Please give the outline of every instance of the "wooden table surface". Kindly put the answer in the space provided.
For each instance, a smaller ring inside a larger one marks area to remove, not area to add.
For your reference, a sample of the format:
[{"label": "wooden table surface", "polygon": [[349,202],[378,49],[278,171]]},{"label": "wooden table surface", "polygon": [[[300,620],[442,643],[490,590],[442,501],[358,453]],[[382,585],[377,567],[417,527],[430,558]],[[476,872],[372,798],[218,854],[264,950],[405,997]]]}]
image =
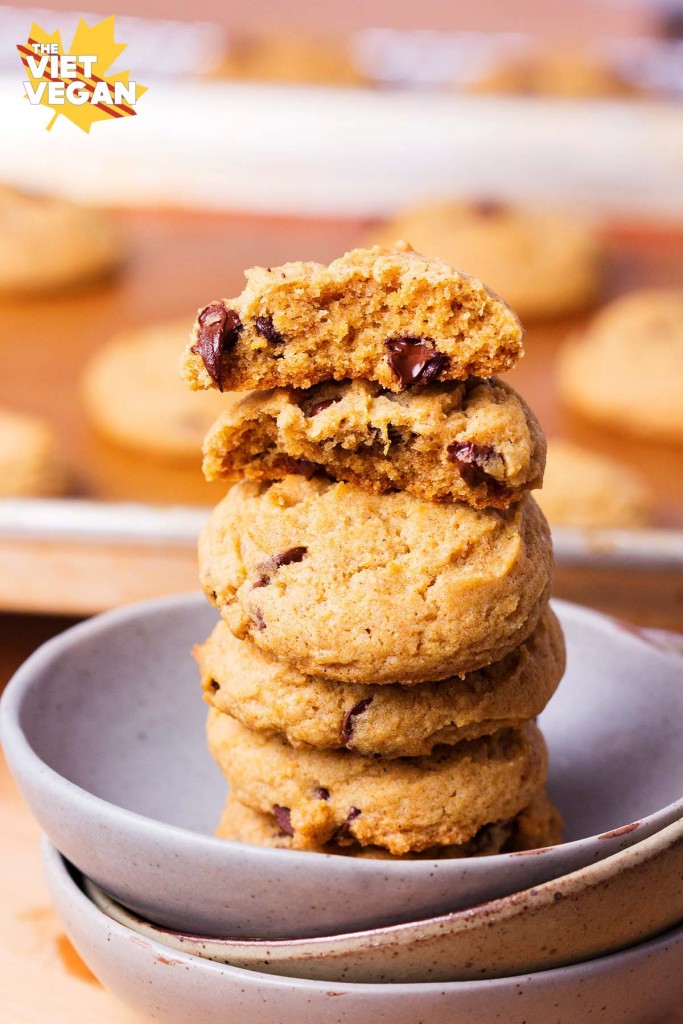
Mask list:
[{"label": "wooden table surface", "polygon": [[[130,454],[98,438],[88,424],[77,394],[80,375],[87,356],[115,330],[180,315],[191,319],[194,309],[212,298],[240,291],[242,268],[255,263],[270,265],[292,258],[329,260],[361,239],[367,226],[349,221],[329,222],[157,211],[119,214],[130,234],[132,255],[129,267],[115,280],[74,295],[38,302],[5,301],[0,307],[0,403],[50,417],[78,475],[80,493],[97,498],[212,504],[222,491],[203,482],[197,465],[170,465]],[[0,1024],[71,1024],[75,1021],[121,1024],[140,1019],[108,996],[73,951],[51,910],[39,865],[37,829],[1,762],[0,777]],[[577,319],[565,321],[528,330],[527,357],[510,377],[530,402],[548,433],[562,433],[622,459],[643,473],[657,493],[657,522],[662,525],[683,525],[683,477],[680,451],[624,440],[573,419],[556,402],[552,358],[563,337],[581,324]],[[615,580],[560,572],[558,592],[651,624],[683,629],[683,580],[635,576]],[[681,284],[683,231],[614,226],[605,232],[608,248],[608,296],[642,284]],[[20,662],[40,643],[72,623],[72,618],[0,614],[0,689]],[[622,609],[617,598],[626,591],[631,599]]]}]

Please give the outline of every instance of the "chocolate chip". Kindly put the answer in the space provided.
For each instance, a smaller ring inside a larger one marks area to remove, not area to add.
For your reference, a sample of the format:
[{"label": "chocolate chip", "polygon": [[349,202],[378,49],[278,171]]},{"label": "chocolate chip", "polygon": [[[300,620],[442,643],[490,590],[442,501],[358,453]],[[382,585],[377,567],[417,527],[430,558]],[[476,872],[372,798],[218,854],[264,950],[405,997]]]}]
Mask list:
[{"label": "chocolate chip", "polygon": [[253,615],[254,622],[258,630],[261,631],[266,628],[266,623],[264,618],[263,613],[260,608],[255,608]]},{"label": "chocolate chip", "polygon": [[474,487],[484,484],[493,490],[502,489],[501,483],[490,475],[488,471],[496,459],[500,457],[493,446],[467,442],[454,441],[446,446],[446,451],[449,461],[455,462],[462,478],[469,486]]},{"label": "chocolate chip", "polygon": [[192,350],[200,355],[207,371],[219,390],[223,391],[222,374],[222,357],[224,352],[235,343],[243,327],[239,315],[235,310],[227,309],[220,303],[211,303],[198,314],[198,332],[197,341]]},{"label": "chocolate chip", "polygon": [[291,823],[291,813],[289,808],[275,804],[273,808],[272,812],[276,822],[278,824],[281,836],[294,836],[294,829]]},{"label": "chocolate chip", "polygon": [[220,687],[220,684],[214,679],[212,679],[209,684],[210,688],[214,693],[219,691]]},{"label": "chocolate chip", "polygon": [[385,340],[388,349],[387,362],[397,378],[402,388],[415,383],[426,383],[437,379],[450,362],[445,354],[437,352],[430,340],[420,337],[404,336]]},{"label": "chocolate chip", "polygon": [[255,325],[257,332],[265,338],[269,343],[278,345],[283,344],[285,340],[283,335],[274,327],[272,316],[258,316],[255,321]]},{"label": "chocolate chip", "polygon": [[256,566],[259,576],[252,588],[256,588],[267,586],[271,581],[270,576],[282,566],[301,562],[307,552],[307,547],[304,546],[294,547],[261,562]]},{"label": "chocolate chip", "polygon": [[257,569],[261,574],[273,572],[281,566],[301,562],[307,552],[307,547],[303,546],[294,547],[263,561],[257,565]]},{"label": "chocolate chip", "polygon": [[305,414],[307,418],[313,417],[327,408],[341,400],[341,396],[337,396],[315,403],[309,407],[308,411]]},{"label": "chocolate chip", "polygon": [[474,214],[480,217],[485,218],[493,217],[504,213],[507,209],[506,205],[499,201],[492,199],[482,199],[470,205],[471,210]]},{"label": "chocolate chip", "polygon": [[320,466],[312,462],[304,460],[298,460],[288,456],[282,456],[277,459],[275,466],[278,470],[286,474],[302,475],[306,479],[310,479],[320,470]]},{"label": "chocolate chip", "polygon": [[316,798],[325,801],[329,800],[330,794],[329,790],[325,787],[315,787],[314,794]]},{"label": "chocolate chip", "polygon": [[336,840],[352,838],[351,823],[360,816],[361,812],[357,807],[351,807],[348,812],[345,822],[338,829],[334,837]]},{"label": "chocolate chip", "polygon": [[355,718],[367,710],[373,700],[373,696],[362,699],[355,704],[345,713],[343,720],[341,734],[343,742],[347,747],[349,746],[355,730]]}]

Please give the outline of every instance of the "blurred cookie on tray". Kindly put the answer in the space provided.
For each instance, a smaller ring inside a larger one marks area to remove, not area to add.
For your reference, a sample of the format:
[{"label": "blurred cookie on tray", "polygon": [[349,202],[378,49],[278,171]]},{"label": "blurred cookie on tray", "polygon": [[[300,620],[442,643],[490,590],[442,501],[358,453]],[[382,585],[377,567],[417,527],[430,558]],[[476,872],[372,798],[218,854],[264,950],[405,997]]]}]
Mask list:
[{"label": "blurred cookie on tray", "polygon": [[108,275],[120,266],[127,253],[123,237],[108,215],[102,211],[82,205],[61,197],[25,191],[0,183],[0,295],[27,294],[34,296],[74,287]]},{"label": "blurred cookie on tray", "polygon": [[669,289],[635,291],[612,302],[598,313],[582,334],[568,341],[561,352],[559,362],[559,388],[565,403],[582,415],[622,433],[669,443],[683,443],[683,290]]},{"label": "blurred cookie on tray", "polygon": [[187,390],[181,382],[178,367],[178,352],[189,332],[189,322],[179,319],[117,334],[94,356],[85,372],[82,385],[83,400],[91,421],[99,432],[114,442],[142,453],[170,459],[195,461],[205,433],[219,414],[227,409],[235,397],[229,393],[213,392],[202,397]]},{"label": "blurred cookie on tray", "polygon": [[317,37],[288,30],[271,30],[263,33],[237,36],[231,40],[227,53],[217,66],[210,71],[211,77],[251,81],[317,85],[346,85],[354,86],[364,84],[364,77],[354,63],[350,53],[338,39],[326,36]]},{"label": "blurred cookie on tray", "polygon": [[653,501],[645,483],[636,472],[618,461],[604,456],[584,447],[562,439],[551,439],[548,443],[548,451],[543,490],[538,493],[537,500],[550,524],[581,527],[615,527],[630,528],[648,525],[650,520]]},{"label": "blurred cookie on tray", "polygon": [[574,312],[590,305],[596,299],[601,283],[602,249],[592,223],[571,212],[518,207],[493,199],[483,198],[478,201],[445,200],[428,202],[406,209],[372,232],[372,240],[389,246],[397,239],[407,239],[418,251],[431,252],[480,279],[505,299],[522,319],[540,319]]},{"label": "blurred cookie on tray", "polygon": [[0,408],[0,498],[13,497],[49,497],[61,495],[67,490],[69,482],[67,470],[56,439],[49,425],[41,418],[17,413],[6,408]]},{"label": "blurred cookie on tray", "polygon": [[574,48],[546,47],[530,52],[503,59],[469,86],[469,92],[577,99],[630,97],[638,93],[637,88],[604,57],[597,54]]}]

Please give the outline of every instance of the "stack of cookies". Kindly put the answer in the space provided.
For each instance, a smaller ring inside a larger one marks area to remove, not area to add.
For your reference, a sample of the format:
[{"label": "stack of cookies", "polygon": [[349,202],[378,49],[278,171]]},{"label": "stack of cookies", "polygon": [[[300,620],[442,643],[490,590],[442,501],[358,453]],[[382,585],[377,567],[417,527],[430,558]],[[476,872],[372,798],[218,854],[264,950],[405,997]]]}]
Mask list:
[{"label": "stack of cookies", "polygon": [[399,242],[394,249],[358,249],[326,266],[302,262],[248,271],[246,288],[237,299],[216,301],[200,311],[182,365],[190,387],[249,392],[220,416],[204,441],[206,477],[231,481],[231,490],[215,510],[200,539],[201,584],[223,618],[196,654],[209,704],[208,741],[231,787],[218,835],[262,845],[372,856],[462,856],[549,845],[560,840],[560,818],[545,797],[547,750],[534,719],[550,699],[564,670],[563,634],[548,604],[552,557],[548,527],[529,491],[542,483],[546,444],[534,416],[513,389],[493,376],[510,368],[522,353],[523,332],[514,312],[476,280]]}]

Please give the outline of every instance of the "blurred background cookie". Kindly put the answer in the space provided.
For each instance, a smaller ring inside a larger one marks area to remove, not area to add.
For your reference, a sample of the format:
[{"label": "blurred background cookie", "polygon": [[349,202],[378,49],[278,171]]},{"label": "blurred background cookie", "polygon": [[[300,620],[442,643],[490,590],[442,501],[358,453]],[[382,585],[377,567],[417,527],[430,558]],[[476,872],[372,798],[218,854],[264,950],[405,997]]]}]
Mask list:
[{"label": "blurred background cookie", "polygon": [[248,35],[239,35],[232,39],[229,50],[221,62],[212,70],[212,77],[229,78],[270,82],[334,85],[358,85],[364,82],[363,76],[354,65],[350,54],[340,41],[328,36],[315,37],[291,30],[272,30]]},{"label": "blurred background cookie", "polygon": [[0,408],[0,497],[46,497],[60,495],[67,489],[68,481],[66,468],[55,438],[49,426],[39,418],[19,414],[4,408]]},{"label": "blurred background cookie", "polygon": [[566,343],[559,360],[559,385],[564,401],[579,413],[621,432],[664,441],[683,443],[683,290],[661,289],[634,292],[615,301],[600,311],[582,335]]},{"label": "blurred background cookie", "polygon": [[647,525],[650,519],[651,497],[644,483],[633,470],[617,461],[565,440],[555,439],[549,441],[543,489],[537,493],[537,500],[547,518],[552,524],[582,527],[634,527]]},{"label": "blurred background cookie", "polygon": [[541,47],[535,51],[501,63],[471,85],[471,90],[475,92],[532,96],[575,98],[603,98],[632,96],[638,91],[631,83],[604,59],[595,54],[576,48]]},{"label": "blurred background cookie", "polygon": [[83,378],[82,395],[89,417],[97,430],[114,442],[143,453],[173,459],[199,461],[203,437],[216,418],[234,399],[232,394],[213,392],[201,395],[188,390],[179,378],[179,355],[189,331],[189,322],[181,319],[119,334],[103,347],[91,361]]},{"label": "blurred background cookie", "polygon": [[0,184],[0,293],[13,294],[52,292],[107,275],[119,266],[124,258],[125,246],[121,233],[104,212],[74,203],[64,198],[28,192]]},{"label": "blurred background cookie", "polygon": [[478,202],[436,201],[406,209],[371,234],[371,241],[392,244],[398,239],[405,239],[419,251],[436,255],[480,279],[505,299],[522,319],[549,317],[582,309],[595,299],[600,283],[601,247],[589,222],[568,212],[517,208],[502,202],[484,199]]}]

